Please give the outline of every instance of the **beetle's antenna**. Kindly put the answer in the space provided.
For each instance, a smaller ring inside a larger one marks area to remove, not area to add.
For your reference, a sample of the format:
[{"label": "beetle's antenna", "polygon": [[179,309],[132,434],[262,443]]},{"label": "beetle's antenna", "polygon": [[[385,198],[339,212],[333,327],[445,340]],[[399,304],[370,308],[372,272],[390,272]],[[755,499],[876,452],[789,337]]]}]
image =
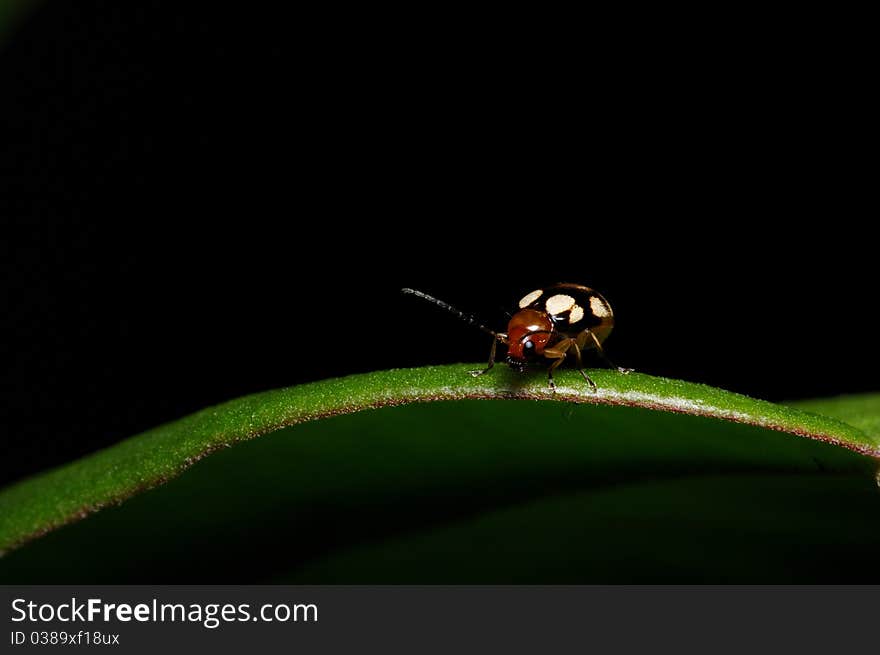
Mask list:
[{"label": "beetle's antenna", "polygon": [[476,316],[462,312],[449,304],[422,292],[408,288],[402,288],[402,293],[409,295],[413,295],[429,302],[451,313],[467,323],[474,326],[500,340],[502,340],[500,335],[483,324]]}]

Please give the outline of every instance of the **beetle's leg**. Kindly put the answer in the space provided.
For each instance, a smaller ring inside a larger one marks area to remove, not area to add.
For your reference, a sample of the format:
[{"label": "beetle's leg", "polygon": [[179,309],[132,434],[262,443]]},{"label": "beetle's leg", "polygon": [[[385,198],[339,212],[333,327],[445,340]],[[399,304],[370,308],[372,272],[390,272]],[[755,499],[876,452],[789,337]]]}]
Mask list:
[{"label": "beetle's leg", "polygon": [[616,366],[606,355],[602,346],[598,339],[592,331],[588,329],[586,329],[577,336],[577,344],[580,348],[584,348],[588,341],[594,346],[597,352],[604,362],[611,368],[615,369],[622,374],[628,374],[634,371],[633,369],[625,368]]},{"label": "beetle's leg", "polygon": [[472,376],[477,377],[486,373],[490,371],[495,365],[496,351],[498,339],[493,338],[489,358],[487,365],[485,369],[472,370],[470,373]]},{"label": "beetle's leg", "polygon": [[573,339],[567,338],[560,341],[551,347],[544,349],[544,357],[554,360],[548,370],[548,383],[551,389],[555,392],[556,386],[553,376],[553,371],[564,362],[567,352],[573,343]]},{"label": "beetle's leg", "polygon": [[583,365],[580,346],[578,344],[576,340],[572,342],[571,347],[575,355],[577,369],[585,380],[590,386],[594,394],[597,390],[597,387],[595,383],[588,375],[585,370]]}]

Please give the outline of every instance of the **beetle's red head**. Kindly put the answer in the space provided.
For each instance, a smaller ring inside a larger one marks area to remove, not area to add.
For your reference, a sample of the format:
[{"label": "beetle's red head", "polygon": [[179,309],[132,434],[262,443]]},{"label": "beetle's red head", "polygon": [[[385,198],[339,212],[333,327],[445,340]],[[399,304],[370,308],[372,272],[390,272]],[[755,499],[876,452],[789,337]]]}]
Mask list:
[{"label": "beetle's red head", "polygon": [[507,362],[513,368],[519,371],[523,370],[528,362],[536,356],[542,356],[547,345],[552,335],[553,327],[552,322],[546,313],[532,309],[523,309],[516,313],[511,319],[508,325],[507,336],[508,349]]}]

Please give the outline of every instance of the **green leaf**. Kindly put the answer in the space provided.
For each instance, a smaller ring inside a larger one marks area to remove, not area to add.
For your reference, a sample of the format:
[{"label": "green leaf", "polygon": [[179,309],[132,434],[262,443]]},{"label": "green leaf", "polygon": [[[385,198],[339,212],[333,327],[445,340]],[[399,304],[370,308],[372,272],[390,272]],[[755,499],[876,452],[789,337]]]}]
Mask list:
[{"label": "green leaf", "polygon": [[843,396],[833,398],[804,400],[791,403],[792,406],[811,412],[836,418],[863,431],[866,435],[875,440],[880,440],[880,393]]},{"label": "green leaf", "polygon": [[837,420],[695,384],[611,371],[590,371],[601,389],[594,395],[573,370],[560,374],[557,394],[548,391],[544,375],[518,376],[504,368],[474,379],[463,365],[372,373],[262,393],[232,401],[158,428],[0,492],[0,544],[6,550],[105,508],[85,522],[69,525],[0,559],[0,582],[252,582],[282,580],[301,582],[469,582],[772,581],[858,578],[880,543],[878,494],[873,479],[880,450],[878,435]]}]

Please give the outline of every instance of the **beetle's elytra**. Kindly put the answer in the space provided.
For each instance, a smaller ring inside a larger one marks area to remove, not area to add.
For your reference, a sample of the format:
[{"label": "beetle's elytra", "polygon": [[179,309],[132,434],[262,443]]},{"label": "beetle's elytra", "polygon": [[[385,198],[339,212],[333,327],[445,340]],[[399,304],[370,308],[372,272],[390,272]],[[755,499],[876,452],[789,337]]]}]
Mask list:
[{"label": "beetle's elytra", "polygon": [[421,292],[403,288],[404,293],[415,295],[435,304],[493,336],[493,340],[487,368],[472,373],[480,376],[494,367],[497,343],[507,346],[507,362],[514,370],[523,371],[528,364],[538,361],[549,361],[548,384],[555,390],[553,371],[569,357],[573,358],[580,373],[595,392],[596,385],[583,368],[582,351],[594,349],[607,364],[622,373],[628,373],[632,370],[616,367],[606,357],[602,345],[614,327],[614,317],[610,304],[601,294],[586,286],[569,283],[561,283],[532,291],[522,297],[508,324],[506,333],[493,331],[473,316],[462,312],[448,304]]}]

